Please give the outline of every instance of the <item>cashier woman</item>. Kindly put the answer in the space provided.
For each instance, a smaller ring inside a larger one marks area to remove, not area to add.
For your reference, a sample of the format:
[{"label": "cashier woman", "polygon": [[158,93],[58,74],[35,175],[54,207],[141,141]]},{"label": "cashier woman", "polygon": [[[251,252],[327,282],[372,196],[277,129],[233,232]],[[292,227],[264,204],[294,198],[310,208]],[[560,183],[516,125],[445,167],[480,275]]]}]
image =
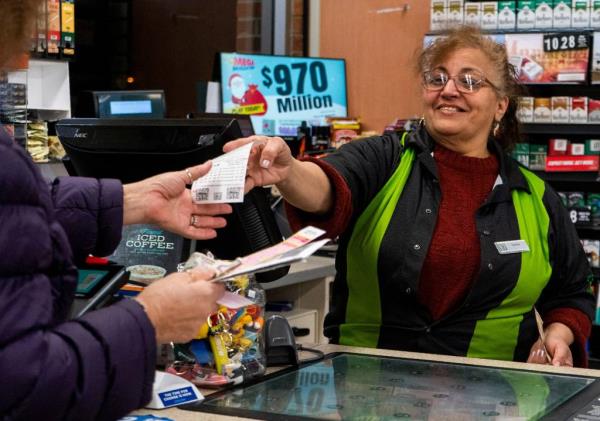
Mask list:
[{"label": "cashier woman", "polygon": [[[209,171],[210,164],[164,174],[133,184],[122,186],[118,181],[61,177],[48,186],[24,150],[15,144],[0,124],[0,420],[115,420],[150,401],[155,369],[156,343],[190,340],[212,310],[223,291],[221,286],[206,281],[209,273],[188,273],[174,274],[152,284],[134,300],[126,300],[73,321],[65,321],[73,298],[77,274],[74,264],[90,253],[101,256],[110,254],[118,244],[123,223],[153,223],[191,238],[202,239],[214,237],[226,221],[216,215],[231,212],[228,205],[196,206],[185,185]],[[40,0],[1,0],[0,5],[0,70],[10,69],[10,62],[26,45]]]},{"label": "cashier woman", "polygon": [[[275,184],[287,201],[289,221],[296,226],[311,224],[326,228],[331,239],[340,235],[331,309],[325,320],[325,333],[331,342],[348,345],[571,366],[587,366],[586,341],[590,333],[594,302],[590,289],[590,269],[575,230],[556,193],[545,182],[506,155],[519,138],[515,107],[520,90],[503,46],[481,35],[476,29],[463,27],[433,42],[420,53],[417,68],[422,87],[423,120],[419,128],[401,137],[386,135],[352,142],[323,159],[296,160],[281,138],[251,137],[226,144],[226,152],[254,140],[246,187]],[[533,315],[536,308],[543,320],[543,344]]]}]

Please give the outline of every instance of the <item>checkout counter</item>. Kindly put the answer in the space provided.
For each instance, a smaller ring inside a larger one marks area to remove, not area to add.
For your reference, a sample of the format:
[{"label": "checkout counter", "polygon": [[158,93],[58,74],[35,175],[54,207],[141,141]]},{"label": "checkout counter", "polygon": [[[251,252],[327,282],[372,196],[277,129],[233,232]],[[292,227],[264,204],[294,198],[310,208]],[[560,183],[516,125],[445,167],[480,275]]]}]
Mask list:
[{"label": "checkout counter", "polygon": [[177,408],[162,410],[138,410],[135,415],[150,414],[179,421],[208,420],[267,419],[271,420],[316,419],[340,420],[349,418],[372,419],[487,420],[513,420],[540,419],[563,420],[600,420],[600,370],[593,370],[457,357],[330,345],[320,345],[316,347],[327,355],[324,360],[296,368],[271,368],[265,377],[257,383],[223,391],[201,390],[206,399],[193,407],[194,411]]}]

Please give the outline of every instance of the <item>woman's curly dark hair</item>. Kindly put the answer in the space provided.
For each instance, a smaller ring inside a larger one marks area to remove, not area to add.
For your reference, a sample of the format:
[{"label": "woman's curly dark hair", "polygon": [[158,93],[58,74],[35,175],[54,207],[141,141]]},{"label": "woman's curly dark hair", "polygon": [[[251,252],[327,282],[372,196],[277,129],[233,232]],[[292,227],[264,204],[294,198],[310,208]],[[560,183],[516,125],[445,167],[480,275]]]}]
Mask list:
[{"label": "woman's curly dark hair", "polygon": [[0,70],[9,64],[10,60],[14,58],[20,53],[26,51],[31,38],[33,26],[36,20],[38,8],[42,1],[40,0],[0,0]]},{"label": "woman's curly dark hair", "polygon": [[[416,69],[420,75],[425,71],[432,69],[457,50],[465,48],[471,48],[478,49],[489,58],[500,77],[498,85],[499,90],[498,95],[508,97],[509,104],[496,132],[495,138],[502,146],[505,151],[510,151],[520,139],[520,133],[519,122],[517,117],[518,98],[526,93],[524,86],[519,83],[514,66],[509,62],[505,47],[482,33],[478,28],[470,26],[459,26],[444,33],[421,51],[418,57]],[[490,132],[494,128],[490,127]]]}]

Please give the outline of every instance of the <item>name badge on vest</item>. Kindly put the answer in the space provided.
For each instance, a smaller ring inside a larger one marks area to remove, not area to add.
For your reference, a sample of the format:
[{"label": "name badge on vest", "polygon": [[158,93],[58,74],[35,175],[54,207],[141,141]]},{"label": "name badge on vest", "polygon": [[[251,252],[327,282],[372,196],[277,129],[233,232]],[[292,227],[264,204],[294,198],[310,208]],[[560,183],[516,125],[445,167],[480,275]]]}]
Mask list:
[{"label": "name badge on vest", "polygon": [[512,254],[516,253],[529,252],[530,250],[527,244],[524,240],[512,240],[508,241],[502,241],[494,243],[499,253],[503,255],[506,254]]}]

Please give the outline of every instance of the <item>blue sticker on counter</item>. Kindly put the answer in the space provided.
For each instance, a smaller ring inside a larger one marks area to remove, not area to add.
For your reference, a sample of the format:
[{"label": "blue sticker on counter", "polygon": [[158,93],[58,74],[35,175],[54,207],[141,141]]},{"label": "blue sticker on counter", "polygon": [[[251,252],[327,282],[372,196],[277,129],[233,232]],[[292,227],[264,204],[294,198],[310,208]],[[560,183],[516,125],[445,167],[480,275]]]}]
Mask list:
[{"label": "blue sticker on counter", "polygon": [[141,416],[127,416],[122,418],[116,421],[174,421],[173,419],[164,417],[159,417],[151,415],[145,415]]},{"label": "blue sticker on counter", "polygon": [[196,400],[196,396],[191,387],[187,387],[179,389],[172,390],[165,392],[157,394],[165,407],[170,406],[177,405],[188,402]]}]

